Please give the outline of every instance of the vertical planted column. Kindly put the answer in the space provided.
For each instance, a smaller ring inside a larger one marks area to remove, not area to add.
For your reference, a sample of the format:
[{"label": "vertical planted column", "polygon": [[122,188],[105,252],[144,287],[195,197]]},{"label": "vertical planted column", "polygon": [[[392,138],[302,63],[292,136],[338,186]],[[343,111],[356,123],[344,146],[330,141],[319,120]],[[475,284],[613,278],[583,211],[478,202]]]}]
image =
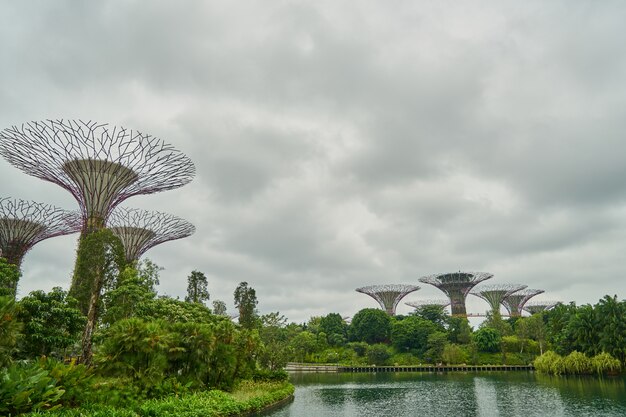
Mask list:
[{"label": "vertical planted column", "polygon": [[453,316],[467,316],[465,301],[468,294],[474,286],[483,281],[492,278],[493,274],[482,272],[460,272],[436,274],[420,278],[419,281],[425,283],[435,286],[447,295],[450,300],[451,306],[451,312]]},{"label": "vertical planted column", "polygon": [[[6,259],[8,263],[15,266],[19,271],[25,254],[35,245],[43,240],[57,236],[70,234],[80,231],[81,227],[80,215],[76,212],[64,210],[54,206],[30,201],[26,201],[18,199],[0,198],[0,256]],[[15,296],[19,277],[19,272],[13,283],[3,283],[3,291]]]},{"label": "vertical planted column", "polygon": [[121,246],[118,239],[113,237],[105,228],[109,215],[116,206],[131,196],[159,192],[183,186],[193,179],[195,169],[190,159],[171,146],[152,136],[136,131],[90,121],[60,120],[45,120],[32,122],[4,129],[0,134],[0,153],[12,164],[28,174],[56,184],[68,190],[78,202],[82,215],[82,229],[70,293],[78,299],[80,307],[88,317],[83,343],[84,358],[88,362],[91,354],[91,334],[96,323],[98,302],[105,274],[115,268],[115,258],[120,259],[117,248]]},{"label": "vertical planted column", "polygon": [[410,293],[419,290],[419,286],[404,284],[385,284],[383,285],[376,285],[357,288],[356,291],[370,296],[378,302],[382,309],[392,316],[395,315],[397,305],[401,299]]}]

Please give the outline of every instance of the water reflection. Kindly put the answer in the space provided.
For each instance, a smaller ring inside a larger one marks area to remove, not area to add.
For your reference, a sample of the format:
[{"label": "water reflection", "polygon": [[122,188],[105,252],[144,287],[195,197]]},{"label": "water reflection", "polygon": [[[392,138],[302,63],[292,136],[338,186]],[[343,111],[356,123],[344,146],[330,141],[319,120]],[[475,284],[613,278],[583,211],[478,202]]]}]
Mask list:
[{"label": "water reflection", "polygon": [[522,372],[505,373],[461,373],[439,374],[403,373],[357,374],[292,374],[292,380],[296,386],[295,402],[269,415],[276,417],[296,416],[300,417],[317,416],[429,416],[558,416],[626,416],[626,394],[623,378],[602,379],[590,378],[550,378]]}]

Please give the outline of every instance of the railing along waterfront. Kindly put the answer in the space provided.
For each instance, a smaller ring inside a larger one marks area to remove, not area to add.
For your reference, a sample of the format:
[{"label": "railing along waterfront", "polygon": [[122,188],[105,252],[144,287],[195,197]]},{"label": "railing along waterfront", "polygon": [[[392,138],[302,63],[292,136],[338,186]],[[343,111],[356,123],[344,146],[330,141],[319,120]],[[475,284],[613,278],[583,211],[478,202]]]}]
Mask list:
[{"label": "railing along waterfront", "polygon": [[371,373],[382,372],[425,372],[429,373],[450,372],[481,372],[504,371],[533,371],[535,366],[529,365],[425,365],[403,366],[377,366],[373,365],[353,366],[347,366],[332,364],[291,363],[288,363],[284,370],[295,372],[333,372],[356,373],[363,373],[367,372]]}]

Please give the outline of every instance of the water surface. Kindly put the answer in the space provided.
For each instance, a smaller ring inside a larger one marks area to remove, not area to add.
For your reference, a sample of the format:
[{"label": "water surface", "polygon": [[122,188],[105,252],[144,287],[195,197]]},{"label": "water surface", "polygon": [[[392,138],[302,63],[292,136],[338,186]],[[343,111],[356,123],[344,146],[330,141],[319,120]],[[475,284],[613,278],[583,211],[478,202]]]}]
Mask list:
[{"label": "water surface", "polygon": [[417,373],[339,374],[315,374],[295,373],[290,376],[296,387],[294,402],[270,414],[274,417],[344,416],[348,417],[383,416],[401,417],[408,416],[626,416],[626,391],[624,378],[560,377],[551,377],[525,372],[455,373],[442,374]]}]

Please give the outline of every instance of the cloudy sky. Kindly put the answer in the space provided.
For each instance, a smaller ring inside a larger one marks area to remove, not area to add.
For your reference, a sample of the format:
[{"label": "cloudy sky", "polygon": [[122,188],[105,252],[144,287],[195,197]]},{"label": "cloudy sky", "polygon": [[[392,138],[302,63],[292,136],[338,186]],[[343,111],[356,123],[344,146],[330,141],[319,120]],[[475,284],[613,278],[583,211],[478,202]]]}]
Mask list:
[{"label": "cloudy sky", "polygon": [[[593,303],[607,293],[626,298],[626,5],[621,1],[393,1],[215,1],[149,2],[121,1],[99,2],[61,1],[2,2],[0,9],[0,129],[28,121],[52,118],[80,118],[129,127],[160,137],[190,156],[198,168],[196,180],[181,189],[125,200],[124,206],[165,211],[187,219],[198,227],[193,237],[160,245],[145,255],[163,267],[159,292],[183,297],[187,276],[194,268],[207,274],[212,299],[223,299],[233,313],[232,292],[244,280],[257,290],[260,312],[280,311],[295,322],[335,311],[347,316],[377,303],[353,289],[368,284],[413,283],[426,274],[463,270],[492,272],[492,283],[520,283],[547,291],[537,298]],[[76,235],[41,242],[25,257],[20,296],[35,289],[69,285],[76,247]],[[0,195],[51,203],[71,210],[77,204],[65,189],[28,176],[0,159]],[[442,297],[436,288],[425,285],[404,300]],[[471,295],[468,310],[482,313],[488,305]]]}]

